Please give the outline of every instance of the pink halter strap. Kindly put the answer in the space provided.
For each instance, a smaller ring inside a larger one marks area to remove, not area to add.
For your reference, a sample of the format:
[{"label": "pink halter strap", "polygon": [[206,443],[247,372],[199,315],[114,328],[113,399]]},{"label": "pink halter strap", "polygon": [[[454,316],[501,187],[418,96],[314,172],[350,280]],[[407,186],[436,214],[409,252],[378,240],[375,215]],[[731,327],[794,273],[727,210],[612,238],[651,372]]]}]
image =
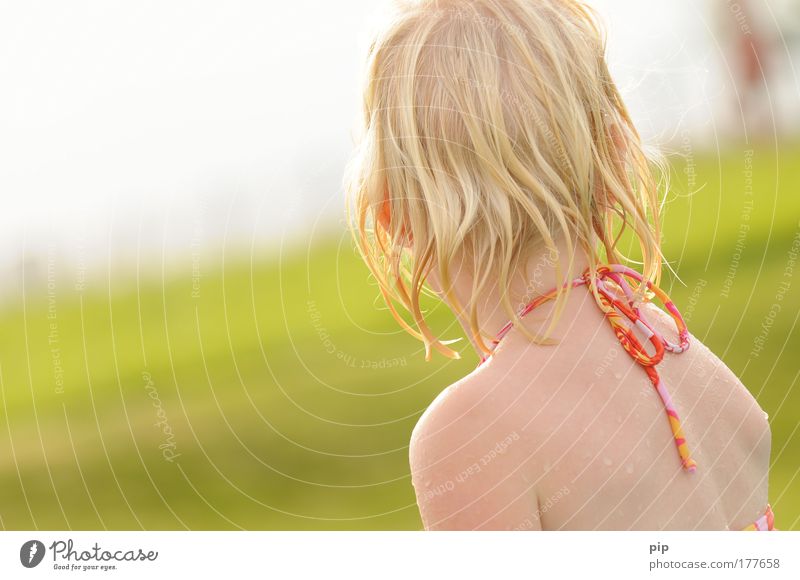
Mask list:
[{"label": "pink halter strap", "polygon": [[[601,265],[595,272],[594,280],[600,300],[604,307],[604,314],[624,350],[643,368],[657,392],[665,408],[675,443],[683,468],[690,473],[696,470],[696,463],[691,457],[676,408],[668,391],[655,368],[663,358],[665,351],[680,353],[689,348],[688,331],[682,316],[668,296],[658,287],[647,281],[646,286],[661,302],[676,324],[677,342],[671,342],[659,333],[647,320],[634,301],[634,293],[627,279],[642,283],[642,277],[638,272],[622,265]],[[524,316],[543,303],[556,297],[560,289],[555,289],[534,299],[519,311],[519,317]],[[592,286],[592,277],[588,269],[581,276],[567,283],[563,287]],[[500,330],[492,342],[492,351],[513,327],[513,322],[509,321]],[[622,290],[626,300],[620,300],[614,296],[607,285],[609,280]],[[634,333],[634,326],[649,342],[654,352],[649,353]],[[480,364],[484,363],[488,357],[482,357]],[[631,325],[624,322],[626,317]]]}]

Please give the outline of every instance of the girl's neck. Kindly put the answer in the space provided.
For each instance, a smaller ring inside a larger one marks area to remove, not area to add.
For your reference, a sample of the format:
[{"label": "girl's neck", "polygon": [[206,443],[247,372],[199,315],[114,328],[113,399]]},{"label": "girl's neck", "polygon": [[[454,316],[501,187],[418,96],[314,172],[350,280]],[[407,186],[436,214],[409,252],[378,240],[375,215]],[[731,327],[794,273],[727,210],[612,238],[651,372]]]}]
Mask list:
[{"label": "girl's neck", "polygon": [[[538,296],[547,292],[559,285],[556,269],[556,261],[560,258],[561,273],[565,281],[573,279],[583,273],[590,263],[581,248],[576,248],[572,256],[572,263],[570,272],[570,255],[564,242],[560,240],[557,244],[557,253],[552,252],[546,248],[533,254],[527,262],[527,268],[521,268],[511,274],[508,292],[513,307],[517,312]],[[501,289],[498,282],[485,288],[477,304],[477,313],[486,346],[491,348],[491,342],[497,332],[511,319],[501,303]],[[471,280],[469,276],[455,273],[453,283],[457,298],[464,304],[467,311],[456,316],[480,359],[482,352],[473,339],[470,327],[467,300],[471,291]]]}]

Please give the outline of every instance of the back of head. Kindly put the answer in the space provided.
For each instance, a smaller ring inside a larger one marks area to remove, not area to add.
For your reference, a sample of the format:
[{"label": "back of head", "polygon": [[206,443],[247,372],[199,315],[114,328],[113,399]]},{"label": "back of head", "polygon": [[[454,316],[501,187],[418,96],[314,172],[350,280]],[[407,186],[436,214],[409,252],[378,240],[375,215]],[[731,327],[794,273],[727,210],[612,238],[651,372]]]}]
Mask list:
[{"label": "back of head", "polygon": [[[590,8],[574,0],[427,0],[398,3],[370,45],[363,99],[364,131],[347,180],[354,233],[363,256],[378,281],[384,296],[401,325],[425,343],[428,357],[432,347],[451,357],[455,354],[428,329],[418,301],[429,271],[434,267],[449,303],[468,313],[476,343],[485,349],[474,301],[461,305],[451,291],[451,263],[466,263],[473,283],[471,296],[476,297],[491,282],[505,290],[510,277],[535,252],[546,248],[555,253],[557,239],[564,239],[570,251],[584,251],[592,267],[603,261],[623,261],[616,243],[628,227],[640,246],[645,278],[657,282],[660,271],[657,189],[652,169],[606,64],[603,35]],[[394,301],[402,304],[413,314],[413,327],[394,310]],[[560,276],[570,275],[569,256],[554,259]],[[507,294],[502,303],[512,320],[520,322]]]}]

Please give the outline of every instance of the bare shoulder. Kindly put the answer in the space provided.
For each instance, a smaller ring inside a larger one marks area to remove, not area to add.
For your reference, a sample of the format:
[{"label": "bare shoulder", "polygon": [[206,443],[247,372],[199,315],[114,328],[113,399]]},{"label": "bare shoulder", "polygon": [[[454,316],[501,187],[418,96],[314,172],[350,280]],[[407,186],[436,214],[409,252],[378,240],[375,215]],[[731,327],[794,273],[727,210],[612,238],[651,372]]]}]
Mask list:
[{"label": "bare shoulder", "polygon": [[[682,357],[691,364],[699,366],[710,365],[717,376],[721,375],[725,378],[738,381],[734,374],[719,357],[715,354],[696,336],[689,331],[689,343],[690,347]],[[677,342],[677,331],[676,324],[672,317],[661,308],[652,303],[645,303],[639,307],[645,315],[648,322],[668,341]]]},{"label": "bare shoulder", "polygon": [[418,505],[426,529],[512,529],[518,527],[539,529],[535,488],[526,476],[524,434],[509,411],[509,402],[502,388],[493,387],[493,373],[482,368],[446,388],[424,412],[413,431],[410,444],[410,467]]},{"label": "bare shoulder", "polygon": [[457,456],[466,452],[479,441],[482,433],[497,415],[496,400],[481,369],[468,375],[444,389],[427,408],[421,416],[412,433],[409,449],[412,475],[424,474],[428,480],[435,472],[445,470],[448,465],[457,461]]},{"label": "bare shoulder", "polygon": [[[707,420],[722,424],[730,422],[732,431],[745,439],[762,446],[768,445],[770,439],[769,426],[766,416],[751,392],[741,381],[733,370],[696,336],[690,333],[688,350],[679,357],[684,360],[685,368],[673,368],[666,366],[662,372],[667,373],[671,382],[679,386],[686,385],[691,392],[698,392],[697,385],[704,385],[697,396],[697,401],[691,401],[690,405],[696,409],[696,415],[707,409],[714,415]],[[669,314],[652,304],[645,304],[643,308],[650,323],[668,340],[675,340],[676,332],[675,324]]]}]

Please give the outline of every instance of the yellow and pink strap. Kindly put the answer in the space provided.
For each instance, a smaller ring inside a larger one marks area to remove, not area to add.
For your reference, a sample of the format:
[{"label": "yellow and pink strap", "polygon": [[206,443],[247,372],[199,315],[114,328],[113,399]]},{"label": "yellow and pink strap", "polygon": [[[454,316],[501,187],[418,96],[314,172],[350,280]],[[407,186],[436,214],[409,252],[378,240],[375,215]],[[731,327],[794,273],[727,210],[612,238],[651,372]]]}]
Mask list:
[{"label": "yellow and pink strap", "polygon": [[775,530],[774,525],[774,514],[770,504],[767,505],[765,513],[761,516],[752,524],[743,529],[742,531],[771,531]]},{"label": "yellow and pink strap", "polygon": [[[593,282],[597,288],[600,300],[604,307],[604,313],[623,348],[645,371],[663,403],[682,466],[689,473],[695,472],[697,465],[690,453],[677,411],[670,395],[655,367],[663,358],[665,351],[680,353],[689,347],[688,332],[685,322],[670,298],[658,287],[647,280],[645,287],[659,299],[675,322],[677,330],[677,342],[671,342],[659,333],[647,320],[636,304],[633,291],[627,279],[640,283],[644,280],[639,273],[623,265],[614,264],[599,266],[592,277],[588,270],[580,277],[564,285],[590,287]],[[543,303],[556,297],[559,289],[554,289],[530,302],[518,313],[521,318]],[[653,345],[654,352],[650,355],[634,333],[634,327]],[[514,323],[508,322],[499,332],[493,341],[494,348],[512,328]],[[607,284],[610,279],[625,295],[625,301],[618,299]],[[622,318],[627,318],[633,326],[627,325]],[[483,357],[480,364],[486,361]]]}]

